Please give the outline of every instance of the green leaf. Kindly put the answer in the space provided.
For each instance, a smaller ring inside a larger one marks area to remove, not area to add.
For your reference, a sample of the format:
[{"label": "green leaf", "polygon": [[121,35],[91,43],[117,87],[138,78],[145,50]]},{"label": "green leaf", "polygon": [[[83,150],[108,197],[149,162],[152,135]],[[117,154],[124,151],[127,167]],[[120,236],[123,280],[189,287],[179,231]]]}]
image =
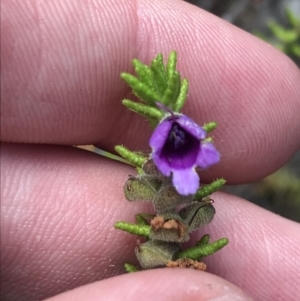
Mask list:
[{"label": "green leaf", "polygon": [[150,88],[145,84],[140,81],[135,77],[132,75],[128,73],[121,73],[121,75],[122,79],[126,81],[128,85],[132,88],[134,94],[142,100],[148,103],[153,106],[156,106],[156,103],[159,99],[160,98],[158,94],[157,94]]},{"label": "green leaf", "polygon": [[202,200],[202,198],[206,197],[213,193],[217,191],[223,186],[224,186],[226,182],[227,181],[222,178],[218,179],[209,184],[201,186],[201,187],[196,193],[194,197],[195,200],[197,201]]},{"label": "green leaf", "polygon": [[125,263],[124,266],[124,268],[127,273],[131,273],[139,271],[139,269],[133,265],[128,263]]},{"label": "green leaf", "polygon": [[181,83],[179,94],[177,99],[173,106],[174,113],[175,112],[180,112],[182,109],[185,103],[187,97],[188,87],[188,83],[187,79],[183,79]]},{"label": "green leaf", "polygon": [[157,94],[159,94],[161,100],[167,87],[167,79],[165,67],[163,63],[163,58],[162,54],[158,54],[156,58],[152,61],[151,65],[151,69],[153,73],[154,79],[154,84],[156,88],[157,92]]},{"label": "green leaf", "polygon": [[161,103],[167,106],[168,106],[170,103],[172,108],[173,107],[172,104],[174,104],[177,99],[179,95],[181,84],[180,75],[176,70],[171,77],[169,79],[167,84],[167,88],[164,93]]},{"label": "green leaf", "polygon": [[155,217],[155,215],[153,214],[141,213],[136,215],[135,214],[135,218],[138,225],[150,225],[149,221],[147,221]]},{"label": "green leaf", "polygon": [[167,78],[168,80],[172,78],[174,73],[175,73],[176,69],[177,59],[177,55],[176,51],[172,51],[169,56],[168,61],[166,67]]},{"label": "green leaf", "polygon": [[202,128],[208,133],[212,132],[215,128],[216,129],[218,124],[216,123],[218,122],[213,122],[215,121],[211,122],[210,122],[203,125]]},{"label": "green leaf", "polygon": [[221,249],[229,243],[227,242],[229,242],[227,238],[222,238],[210,244],[198,246],[193,247],[179,253],[178,258],[189,258],[195,260],[197,260],[202,257],[214,254],[216,252]]},{"label": "green leaf", "polygon": [[160,110],[155,107],[146,105],[136,102],[134,102],[128,99],[124,99],[122,102],[126,107],[132,111],[133,111],[148,118],[152,118],[157,120],[161,120],[162,119],[164,115]]},{"label": "green leaf", "polygon": [[139,76],[140,81],[145,84],[145,85],[151,89],[153,89],[153,74],[150,68],[137,59],[133,59],[132,63],[134,67],[136,72]]},{"label": "green leaf", "polygon": [[208,244],[210,239],[210,235],[209,234],[205,234],[205,236],[204,234],[198,242],[197,242],[195,246],[199,246],[198,247],[207,245]]},{"label": "green leaf", "polygon": [[150,229],[152,228],[148,225],[141,225],[133,224],[121,221],[114,223],[114,228],[117,229],[119,229],[129,233],[137,235],[146,237],[148,238],[150,234]]},{"label": "green leaf", "polygon": [[144,164],[148,159],[147,157],[143,156],[129,150],[125,147],[120,145],[116,145],[115,148],[116,152],[117,152],[125,159],[131,164],[136,167],[142,167]]},{"label": "green leaf", "polygon": [[133,93],[144,102],[148,104],[148,106],[143,106],[140,104],[134,105],[135,104],[126,98],[125,102],[126,107],[135,112],[147,117],[152,127],[155,127],[165,114],[166,113],[156,107],[156,103],[159,102],[167,106],[175,112],[180,112],[185,102],[187,96],[188,84],[186,79],[181,80],[180,73],[176,71],[177,57],[176,51],[172,51],[169,56],[165,67],[162,54],[158,54],[152,61],[150,67],[144,64],[136,58],[132,62],[138,76],[136,77],[128,73],[121,73],[121,76],[132,89]]}]

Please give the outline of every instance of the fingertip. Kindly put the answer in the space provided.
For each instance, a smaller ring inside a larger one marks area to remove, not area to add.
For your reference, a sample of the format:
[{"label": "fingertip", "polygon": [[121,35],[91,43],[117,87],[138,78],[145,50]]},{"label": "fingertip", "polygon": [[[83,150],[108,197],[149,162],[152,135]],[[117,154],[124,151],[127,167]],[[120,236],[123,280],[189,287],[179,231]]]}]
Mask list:
[{"label": "fingertip", "polygon": [[249,301],[253,299],[245,294],[241,289],[221,278],[215,275],[205,272],[183,269],[157,269],[123,275],[114,277],[69,291],[49,299],[46,301],[79,301],[83,300],[88,301],[112,300],[145,301],[164,301],[168,300],[177,301],[186,300],[211,301],[216,300],[229,301],[233,301],[237,300],[242,301]]}]

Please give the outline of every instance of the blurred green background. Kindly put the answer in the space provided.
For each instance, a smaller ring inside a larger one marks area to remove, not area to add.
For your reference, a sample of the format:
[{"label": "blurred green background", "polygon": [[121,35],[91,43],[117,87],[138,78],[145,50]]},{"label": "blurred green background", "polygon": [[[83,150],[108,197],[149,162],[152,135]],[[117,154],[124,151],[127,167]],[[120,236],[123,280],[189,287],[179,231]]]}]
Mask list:
[{"label": "blurred green background", "polygon": [[[190,0],[189,2],[200,7],[261,38],[284,52],[300,67],[300,0]],[[245,185],[227,186],[223,190],[242,197],[256,204],[287,218],[300,222],[300,149],[290,162],[273,174],[261,181]]]}]

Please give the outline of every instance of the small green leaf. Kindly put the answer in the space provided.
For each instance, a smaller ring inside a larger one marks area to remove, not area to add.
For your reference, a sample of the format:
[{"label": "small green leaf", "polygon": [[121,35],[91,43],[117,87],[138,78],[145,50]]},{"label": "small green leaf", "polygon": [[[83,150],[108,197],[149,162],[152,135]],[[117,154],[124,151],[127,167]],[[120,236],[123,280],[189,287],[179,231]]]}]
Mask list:
[{"label": "small green leaf", "polygon": [[125,263],[124,266],[124,268],[127,273],[131,273],[139,271],[139,269],[133,265],[128,263]]},{"label": "small green leaf", "polygon": [[229,242],[227,238],[222,238],[210,244],[200,246],[196,246],[188,249],[179,253],[178,258],[189,258],[195,260],[197,260],[202,257],[214,254],[216,252],[221,249],[229,243],[227,242]]},{"label": "small green leaf", "polygon": [[114,223],[114,228],[117,229],[119,229],[129,233],[137,235],[146,237],[148,238],[150,234],[151,227],[148,225],[141,225],[133,224],[121,221]]},{"label": "small green leaf", "polygon": [[168,61],[166,67],[167,78],[168,80],[173,77],[174,72],[175,74],[176,69],[177,59],[177,55],[176,51],[172,51],[169,56]]},{"label": "small green leaf", "polygon": [[122,102],[127,108],[135,112],[148,118],[152,118],[155,119],[160,120],[163,118],[164,114],[158,109],[152,106],[145,105],[137,102],[134,102],[128,99],[124,99]]},{"label": "small green leaf", "polygon": [[150,225],[149,221],[148,220],[153,218],[156,216],[153,214],[142,213],[135,215],[135,218],[138,225]]},{"label": "small green leaf", "polygon": [[147,157],[143,156],[129,150],[125,147],[120,145],[116,145],[115,148],[116,152],[117,152],[125,159],[131,164],[136,167],[142,167],[144,164],[148,159]]},{"label": "small green leaf", "polygon": [[215,121],[211,122],[210,122],[203,125],[202,128],[208,133],[212,132],[215,128],[216,129],[218,124],[216,123],[218,122],[213,122]]},{"label": "small green leaf", "polygon": [[219,178],[221,179],[218,179],[209,184],[201,186],[201,187],[196,193],[194,197],[195,200],[197,201],[202,200],[202,198],[206,197],[220,189],[226,182],[223,178]]},{"label": "small green leaf", "polygon": [[153,74],[150,68],[137,59],[134,59],[132,62],[136,72],[139,76],[140,81],[145,84],[145,85],[151,89],[153,89]]},{"label": "small green leaf", "polygon": [[151,65],[151,69],[153,73],[154,77],[154,86],[156,87],[157,93],[160,97],[160,99],[163,97],[165,89],[166,89],[167,85],[167,78],[164,64],[163,63],[163,58],[162,54],[158,54],[156,58],[152,61]]},{"label": "small green leaf", "polygon": [[157,102],[159,102],[167,106],[175,112],[180,112],[186,99],[188,87],[188,83],[186,79],[181,81],[180,77],[180,73],[176,71],[177,57],[176,51],[172,51],[169,56],[166,67],[164,64],[162,54],[158,54],[149,67],[135,58],[132,62],[138,75],[138,78],[128,73],[121,73],[121,77],[125,80],[132,89],[133,93],[143,101],[147,103],[150,106],[143,106],[140,104],[135,105],[130,100],[126,99],[124,103],[126,107],[135,112],[147,117],[150,123],[151,127],[155,127],[165,114],[155,106]]},{"label": "small green leaf", "polygon": [[204,234],[198,242],[197,242],[195,246],[199,246],[198,247],[207,245],[208,244],[210,239],[210,235],[209,234],[205,234],[205,236]]},{"label": "small green leaf", "polygon": [[180,74],[176,71],[175,71],[172,76],[173,77],[170,77],[168,81],[167,88],[164,93],[161,103],[167,106],[168,106],[170,103],[172,108],[173,107],[172,104],[174,104],[177,99],[179,95],[181,84],[180,78]]},{"label": "small green leaf", "polygon": [[174,113],[175,112],[180,112],[182,109],[185,103],[187,97],[188,87],[188,83],[187,79],[183,79],[181,83],[181,85],[178,97],[176,101],[173,106]]},{"label": "small green leaf", "polygon": [[127,83],[132,89],[134,94],[140,98],[142,100],[153,106],[156,106],[156,103],[159,99],[160,98],[158,94],[157,94],[145,84],[140,81],[135,77],[132,75],[128,73],[121,73],[121,76]]}]

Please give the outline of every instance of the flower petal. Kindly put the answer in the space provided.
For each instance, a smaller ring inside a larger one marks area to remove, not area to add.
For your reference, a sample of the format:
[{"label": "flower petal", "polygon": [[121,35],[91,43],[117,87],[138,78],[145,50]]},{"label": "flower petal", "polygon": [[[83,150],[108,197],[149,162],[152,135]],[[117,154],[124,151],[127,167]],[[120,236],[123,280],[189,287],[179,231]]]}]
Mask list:
[{"label": "flower petal", "polygon": [[206,133],[205,130],[196,123],[191,119],[188,117],[184,115],[183,115],[174,121],[178,124],[185,130],[193,136],[200,141],[206,137]]},{"label": "flower petal", "polygon": [[165,143],[168,138],[169,133],[172,127],[173,122],[170,120],[163,120],[155,129],[150,139],[149,143],[154,152],[156,152],[160,153],[160,152],[163,147]]},{"label": "flower petal", "polygon": [[162,156],[158,153],[154,152],[152,155],[152,158],[154,163],[160,172],[165,176],[169,176],[172,170],[171,171],[171,167],[168,161]]},{"label": "flower petal", "polygon": [[220,155],[218,151],[216,149],[213,144],[209,142],[206,142],[201,144],[200,150],[198,154],[197,161],[197,166],[199,166],[201,168],[206,168],[210,166],[219,162],[220,160]]},{"label": "flower petal", "polygon": [[179,194],[184,195],[195,194],[198,189],[200,185],[200,181],[199,177],[194,168],[190,168],[188,169],[178,170],[174,170],[173,172],[172,181],[173,185]]}]

